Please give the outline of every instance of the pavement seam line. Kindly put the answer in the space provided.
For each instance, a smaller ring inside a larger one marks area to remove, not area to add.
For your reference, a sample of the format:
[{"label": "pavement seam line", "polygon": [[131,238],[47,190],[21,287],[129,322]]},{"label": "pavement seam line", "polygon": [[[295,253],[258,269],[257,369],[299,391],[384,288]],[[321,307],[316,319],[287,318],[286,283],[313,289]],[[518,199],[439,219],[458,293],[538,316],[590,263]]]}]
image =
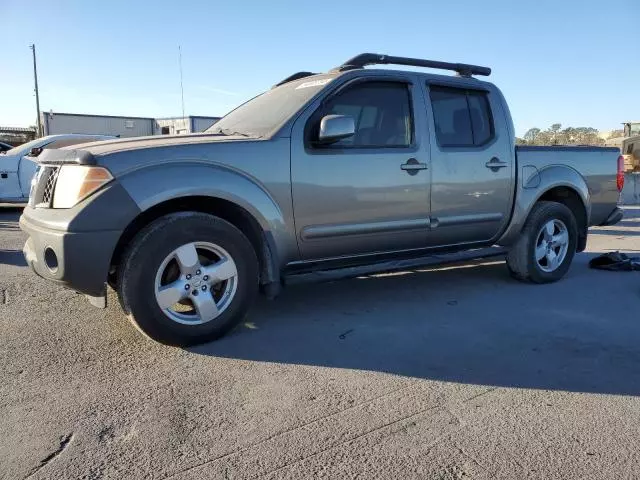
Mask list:
[{"label": "pavement seam line", "polygon": [[497,390],[498,387],[492,387],[482,392],[464,400],[463,401],[462,403],[467,403],[480,397],[490,393],[496,390]]},{"label": "pavement seam line", "polygon": [[288,467],[331,450],[356,441],[370,434],[391,426],[398,423],[434,410],[443,408],[443,405],[436,405],[408,415],[387,423],[344,441],[327,447],[321,450],[288,463],[267,472],[251,477],[254,479],[261,478],[274,473]]},{"label": "pavement seam line", "polygon": [[460,454],[469,459],[483,470],[486,472],[488,471],[486,467],[481,463],[472,455],[466,452],[463,448],[456,444],[455,445]]},{"label": "pavement seam line", "polygon": [[319,422],[321,421],[370,403],[403,390],[406,390],[420,383],[415,381],[414,383],[394,389],[384,393],[348,407],[317,418],[307,422],[276,433],[264,439],[249,445],[241,447],[238,449],[219,456],[196,465],[191,466],[162,478],[167,480],[181,474],[192,470],[224,459],[233,455],[242,453],[250,449],[267,442],[275,438]]}]

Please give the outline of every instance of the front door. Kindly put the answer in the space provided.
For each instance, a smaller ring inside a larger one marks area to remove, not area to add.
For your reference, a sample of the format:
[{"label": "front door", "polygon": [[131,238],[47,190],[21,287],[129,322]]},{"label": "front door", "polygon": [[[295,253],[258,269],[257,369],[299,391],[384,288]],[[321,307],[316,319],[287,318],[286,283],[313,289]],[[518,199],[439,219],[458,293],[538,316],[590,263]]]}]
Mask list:
[{"label": "front door", "polygon": [[[331,99],[303,114],[294,125],[292,136],[291,174],[294,214],[299,247],[303,259],[309,260],[425,247],[429,222],[429,146],[421,144],[422,136],[416,132],[426,132],[423,97],[419,84],[415,84],[411,75],[405,77],[377,78],[346,85]],[[349,115],[353,117],[356,127],[355,135],[330,145],[320,145],[316,142],[320,118],[329,114]]]},{"label": "front door", "polygon": [[430,114],[436,141],[431,141],[431,173],[432,177],[431,200],[431,232],[428,245],[437,246],[493,241],[509,220],[514,190],[514,156],[500,100],[489,91],[467,88],[456,88],[431,84],[428,88],[428,104],[431,108]]}]

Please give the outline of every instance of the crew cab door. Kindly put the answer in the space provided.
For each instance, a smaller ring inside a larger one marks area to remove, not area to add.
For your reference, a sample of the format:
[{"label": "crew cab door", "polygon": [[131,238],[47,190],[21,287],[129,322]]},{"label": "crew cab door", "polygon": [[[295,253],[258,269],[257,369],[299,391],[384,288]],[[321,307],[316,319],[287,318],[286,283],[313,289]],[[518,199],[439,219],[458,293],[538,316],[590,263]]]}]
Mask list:
[{"label": "crew cab door", "polygon": [[18,174],[18,170],[21,159],[21,155],[10,155],[2,154],[0,157],[0,200],[13,201],[20,199],[22,196],[19,183]]},{"label": "crew cab door", "polygon": [[427,103],[432,134],[431,149],[431,232],[428,243],[432,246],[443,246],[463,243],[486,242],[493,240],[501,233],[509,220],[512,206],[515,180],[514,150],[502,105],[502,96],[479,86],[455,86],[430,83],[427,87]]},{"label": "crew cab door", "polygon": [[[294,215],[298,242],[302,258],[308,260],[425,247],[429,222],[429,149],[423,142],[426,130],[423,91],[414,75],[394,75],[358,78],[341,85],[323,100],[318,100],[297,119],[293,127],[291,142],[291,174]],[[356,128],[355,135],[329,145],[318,145],[317,138],[320,119],[331,114],[353,116]]]}]

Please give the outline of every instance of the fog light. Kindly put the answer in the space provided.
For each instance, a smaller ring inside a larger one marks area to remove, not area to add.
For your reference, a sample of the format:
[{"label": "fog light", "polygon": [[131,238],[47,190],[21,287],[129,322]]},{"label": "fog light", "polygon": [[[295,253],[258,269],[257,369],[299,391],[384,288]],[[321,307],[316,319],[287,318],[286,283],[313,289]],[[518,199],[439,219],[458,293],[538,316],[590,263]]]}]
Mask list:
[{"label": "fog light", "polygon": [[51,247],[46,247],[44,251],[44,260],[47,267],[52,273],[56,272],[58,268],[58,262],[57,255]]}]

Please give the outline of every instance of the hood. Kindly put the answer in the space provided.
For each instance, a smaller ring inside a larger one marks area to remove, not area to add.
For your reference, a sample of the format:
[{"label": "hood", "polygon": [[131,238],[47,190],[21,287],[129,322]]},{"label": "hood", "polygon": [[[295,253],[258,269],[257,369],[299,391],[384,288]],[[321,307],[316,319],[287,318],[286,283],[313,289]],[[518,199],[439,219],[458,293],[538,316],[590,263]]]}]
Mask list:
[{"label": "hood", "polygon": [[125,151],[169,147],[183,145],[190,145],[219,142],[250,141],[257,141],[259,137],[249,137],[238,135],[227,135],[216,133],[196,133],[198,134],[178,135],[161,135],[141,137],[123,138],[112,140],[93,142],[76,146],[65,147],[64,150],[82,150],[96,156]]}]

